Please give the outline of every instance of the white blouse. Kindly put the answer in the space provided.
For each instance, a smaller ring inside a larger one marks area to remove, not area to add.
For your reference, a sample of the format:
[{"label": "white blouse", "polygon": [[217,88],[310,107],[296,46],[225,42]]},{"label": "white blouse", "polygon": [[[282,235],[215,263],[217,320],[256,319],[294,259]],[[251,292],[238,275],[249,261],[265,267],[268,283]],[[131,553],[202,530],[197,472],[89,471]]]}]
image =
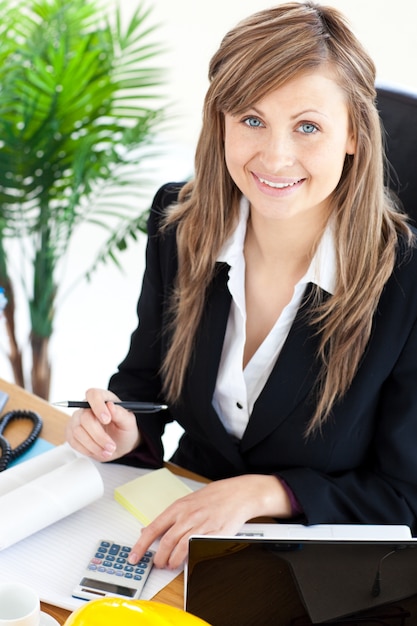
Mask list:
[{"label": "white blouse", "polygon": [[307,272],[295,286],[292,299],[283,310],[269,333],[243,370],[242,368],[244,349],[246,338],[245,271],[244,245],[249,209],[249,201],[243,196],[240,206],[240,217],[237,227],[219,254],[218,261],[227,263],[230,267],[228,285],[232,300],[213,400],[213,405],[228,432],[239,439],[243,436],[255,402],[264,386],[282,349],[301,302],[307,283],[314,283],[329,293],[334,293],[336,274],[336,265],[333,232],[330,224],[325,230]]}]

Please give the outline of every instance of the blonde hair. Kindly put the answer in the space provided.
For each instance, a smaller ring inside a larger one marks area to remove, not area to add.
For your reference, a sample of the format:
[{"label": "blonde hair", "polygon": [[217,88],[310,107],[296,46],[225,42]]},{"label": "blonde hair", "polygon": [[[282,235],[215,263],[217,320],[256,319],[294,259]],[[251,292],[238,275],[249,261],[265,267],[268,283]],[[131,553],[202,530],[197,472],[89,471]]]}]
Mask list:
[{"label": "blonde hair", "polygon": [[394,268],[399,232],[411,241],[411,232],[403,215],[398,211],[384,189],[384,154],[380,122],[375,103],[375,67],[367,53],[352,32],[343,16],[335,9],[308,1],[285,3],[257,13],[240,23],[225,36],[209,67],[210,84],[204,103],[202,128],[196,151],[194,180],[183,187],[177,204],[170,209],[166,223],[177,227],[179,270],[172,302],[172,338],[162,369],[167,398],[172,402],[179,398],[192,353],[194,340],[204,307],[207,288],[213,278],[218,253],[236,225],[240,193],[227,171],[224,158],[223,131],[224,113],[236,114],[250,107],[266,95],[300,74],[325,66],[330,67],[345,94],[351,125],[356,141],[355,156],[347,155],[340,181],[334,192],[334,211],[336,224],[337,286],[335,294],[324,302],[316,301],[311,321],[319,330],[321,372],[316,386],[317,404],[307,432],[317,431],[330,414],[334,404],[348,389],[358,368],[370,335],[373,318],[383,288]]}]

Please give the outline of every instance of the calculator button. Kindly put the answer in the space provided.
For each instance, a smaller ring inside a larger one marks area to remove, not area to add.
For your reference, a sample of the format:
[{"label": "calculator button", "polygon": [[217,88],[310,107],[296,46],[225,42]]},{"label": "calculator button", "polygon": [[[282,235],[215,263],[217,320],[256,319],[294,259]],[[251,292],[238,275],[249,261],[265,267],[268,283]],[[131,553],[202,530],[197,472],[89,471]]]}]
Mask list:
[{"label": "calculator button", "polygon": [[[153,562],[154,555],[154,551],[148,550],[136,565],[131,565],[128,561],[129,556],[132,551],[131,547],[109,541],[101,541],[96,547],[86,568],[91,572],[90,577],[105,580],[105,575],[108,575],[107,579],[109,583],[113,578],[113,584],[116,589],[118,585],[123,585],[136,588],[140,594],[147,578]],[[101,575],[94,576],[93,572],[99,573]],[[91,599],[91,597],[85,597],[85,599]],[[124,578],[124,583],[120,578]],[[76,592],[79,593],[79,587]]]}]

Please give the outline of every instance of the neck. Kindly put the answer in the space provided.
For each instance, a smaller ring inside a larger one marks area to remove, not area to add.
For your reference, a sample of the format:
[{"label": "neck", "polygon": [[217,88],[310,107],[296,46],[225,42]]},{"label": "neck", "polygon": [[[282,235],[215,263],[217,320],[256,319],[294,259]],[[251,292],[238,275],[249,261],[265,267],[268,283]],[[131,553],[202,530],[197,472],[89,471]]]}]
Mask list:
[{"label": "neck", "polygon": [[317,214],[310,220],[266,220],[254,213],[249,217],[246,238],[245,249],[253,252],[262,263],[269,265],[284,264],[287,268],[306,269],[311,261],[321,236],[326,226],[327,218],[318,219]]}]

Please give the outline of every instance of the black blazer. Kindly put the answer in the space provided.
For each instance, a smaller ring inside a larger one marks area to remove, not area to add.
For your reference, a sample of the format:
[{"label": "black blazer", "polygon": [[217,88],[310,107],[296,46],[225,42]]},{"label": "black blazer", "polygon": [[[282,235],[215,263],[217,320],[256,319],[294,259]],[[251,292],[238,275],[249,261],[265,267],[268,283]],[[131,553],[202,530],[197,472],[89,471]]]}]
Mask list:
[{"label": "black blazer", "polygon": [[[417,254],[413,251],[399,250],[397,265],[383,292],[374,321],[372,335],[362,363],[348,393],[334,408],[332,417],[320,433],[306,440],[305,429],[314,408],[313,386],[319,370],[315,359],[318,340],[313,328],[307,323],[309,305],[307,297],[297,315],[286,342],[269,378],[255,405],[241,442],[228,435],[212,406],[212,399],[231,300],[227,286],[228,266],[221,263],[209,290],[205,309],[181,399],[166,412],[137,417],[146,443],[122,460],[127,463],[157,466],[162,465],[163,451],[160,439],[167,420],[177,420],[186,431],[172,460],[182,466],[213,479],[248,473],[277,474],[286,480],[302,506],[306,523],[338,523],[407,524],[417,533]],[[179,185],[171,184],[160,189],[154,200],[150,217],[146,267],[138,310],[139,325],[132,335],[129,352],[108,386],[123,399],[162,400],[159,368],[168,343],[160,328],[167,320],[167,304],[177,269],[175,232],[158,233],[158,224],[165,207],[176,199]]]}]

